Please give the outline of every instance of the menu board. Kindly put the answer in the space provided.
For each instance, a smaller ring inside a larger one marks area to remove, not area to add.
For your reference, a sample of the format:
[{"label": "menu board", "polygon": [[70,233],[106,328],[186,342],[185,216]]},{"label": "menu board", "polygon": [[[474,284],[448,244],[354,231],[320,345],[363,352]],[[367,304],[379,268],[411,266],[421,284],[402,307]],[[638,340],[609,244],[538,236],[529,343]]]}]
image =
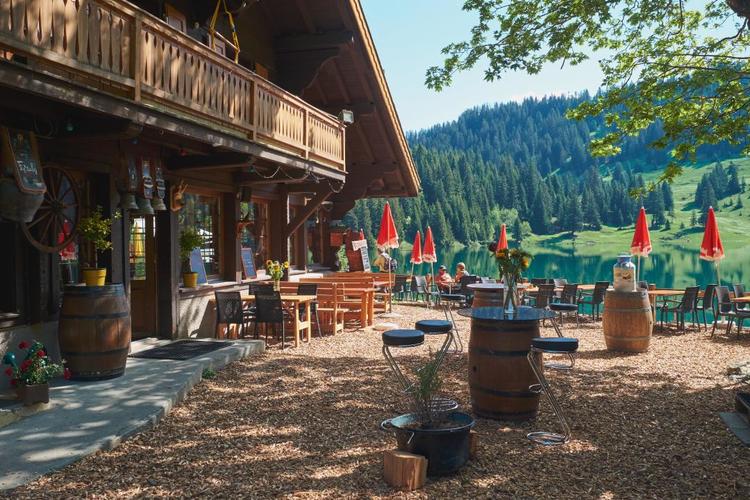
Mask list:
[{"label": "menu board", "polygon": [[254,259],[254,250],[251,248],[242,247],[241,252],[241,257],[244,279],[253,278],[257,278],[257,273],[255,268]]},{"label": "menu board", "polygon": [[366,245],[363,247],[359,247],[359,251],[361,255],[362,265],[363,271],[367,272],[371,272],[371,266],[369,258],[369,253],[368,248]]},{"label": "menu board", "polygon": [[4,128],[2,133],[7,134],[7,141],[12,160],[13,173],[19,188],[22,192],[32,194],[41,194],[47,191],[42,175],[36,147],[35,138],[31,132]]},{"label": "menu board", "polygon": [[190,267],[192,272],[198,273],[197,282],[199,284],[205,284],[208,282],[207,277],[205,266],[203,259],[201,255],[200,249],[194,249],[190,255]]}]

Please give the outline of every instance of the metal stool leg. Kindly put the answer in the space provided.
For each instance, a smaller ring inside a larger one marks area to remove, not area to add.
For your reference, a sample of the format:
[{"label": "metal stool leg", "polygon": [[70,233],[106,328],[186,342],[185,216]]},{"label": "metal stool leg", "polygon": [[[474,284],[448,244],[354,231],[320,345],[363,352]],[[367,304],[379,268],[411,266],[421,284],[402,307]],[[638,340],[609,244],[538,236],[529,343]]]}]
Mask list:
[{"label": "metal stool leg", "polygon": [[527,438],[535,443],[547,446],[552,445],[558,445],[567,443],[571,437],[571,430],[566,418],[558,401],[551,389],[543,372],[538,366],[536,357],[538,352],[541,355],[542,351],[532,348],[529,352],[527,356],[528,361],[539,383],[531,386],[529,389],[538,393],[544,393],[560,423],[563,428],[564,434],[553,433],[546,431],[540,431],[528,433]]},{"label": "metal stool leg", "polygon": [[[572,353],[566,353],[570,361],[570,365],[554,362],[548,362],[544,364],[545,367],[554,369],[563,370],[569,370],[574,368],[575,362],[575,358]],[[552,324],[558,337],[564,337],[560,325],[557,324],[554,318],[550,320]]]},{"label": "metal stool leg", "polygon": [[454,318],[452,310],[448,301],[443,301],[442,306],[443,310],[446,320],[450,322],[452,326],[452,332],[450,332],[450,336],[453,344],[453,348],[451,352],[454,354],[460,354],[463,350],[463,344],[459,334],[459,330]]}]

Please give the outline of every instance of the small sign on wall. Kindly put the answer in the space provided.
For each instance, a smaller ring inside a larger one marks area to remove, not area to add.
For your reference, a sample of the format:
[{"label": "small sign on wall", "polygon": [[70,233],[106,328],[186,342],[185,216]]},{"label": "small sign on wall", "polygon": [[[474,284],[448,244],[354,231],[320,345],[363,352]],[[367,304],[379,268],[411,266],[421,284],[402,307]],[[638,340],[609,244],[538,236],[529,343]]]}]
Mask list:
[{"label": "small sign on wall", "polygon": [[198,273],[197,282],[199,284],[205,284],[208,282],[206,273],[205,264],[201,255],[200,249],[194,249],[190,255],[190,267],[192,272]]},{"label": "small sign on wall", "polygon": [[241,258],[243,270],[244,278],[247,279],[253,279],[257,277],[257,273],[255,268],[254,259],[254,250],[251,248],[243,247],[241,250]]}]

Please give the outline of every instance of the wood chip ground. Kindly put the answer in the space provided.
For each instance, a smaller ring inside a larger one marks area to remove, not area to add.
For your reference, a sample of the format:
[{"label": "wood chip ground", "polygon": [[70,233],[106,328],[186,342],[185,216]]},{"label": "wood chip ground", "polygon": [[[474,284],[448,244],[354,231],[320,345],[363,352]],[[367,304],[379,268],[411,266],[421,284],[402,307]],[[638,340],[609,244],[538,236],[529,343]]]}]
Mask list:
[{"label": "wood chip ground", "polygon": [[[381,353],[380,333],[371,330],[349,331],[284,351],[272,346],[266,354],[232,364],[211,380],[202,381],[158,426],[131,439],[112,451],[101,452],[7,494],[13,498],[136,497],[291,498],[383,498],[388,497],[443,498],[750,498],[750,452],[723,425],[717,412],[732,410],[735,391],[744,387],[726,377],[728,366],[750,358],[750,330],[740,339],[691,330],[687,333],[656,332],[649,353],[627,355],[606,351],[600,323],[586,323],[577,328],[566,323],[565,333],[580,338],[581,348],[574,371],[547,373],[573,426],[574,440],[566,446],[550,448],[535,447],[524,438],[529,430],[557,430],[555,417],[543,399],[538,420],[520,425],[478,419],[476,428],[480,436],[479,457],[455,476],[429,480],[424,489],[406,494],[391,490],[382,479],[382,451],[395,446],[395,438],[379,429],[379,422],[406,409]],[[469,408],[466,352],[445,364],[445,394],[458,399],[465,410]],[[421,307],[396,306],[401,327],[411,327],[417,319],[440,317],[441,313]],[[408,364],[417,362],[428,352],[422,348],[398,353]],[[464,344],[468,344],[468,320],[459,320]],[[436,349],[439,338],[429,342]]]}]

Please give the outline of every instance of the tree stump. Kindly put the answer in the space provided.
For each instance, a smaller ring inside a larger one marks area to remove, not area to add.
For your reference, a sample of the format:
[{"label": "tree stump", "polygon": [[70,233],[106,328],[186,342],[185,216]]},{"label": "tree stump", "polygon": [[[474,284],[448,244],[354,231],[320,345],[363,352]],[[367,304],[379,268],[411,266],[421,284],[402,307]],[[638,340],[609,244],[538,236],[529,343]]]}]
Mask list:
[{"label": "tree stump", "polygon": [[423,456],[397,450],[389,450],[384,452],[384,476],[387,483],[394,488],[410,491],[418,489],[423,487],[425,483],[428,463],[427,459]]}]

